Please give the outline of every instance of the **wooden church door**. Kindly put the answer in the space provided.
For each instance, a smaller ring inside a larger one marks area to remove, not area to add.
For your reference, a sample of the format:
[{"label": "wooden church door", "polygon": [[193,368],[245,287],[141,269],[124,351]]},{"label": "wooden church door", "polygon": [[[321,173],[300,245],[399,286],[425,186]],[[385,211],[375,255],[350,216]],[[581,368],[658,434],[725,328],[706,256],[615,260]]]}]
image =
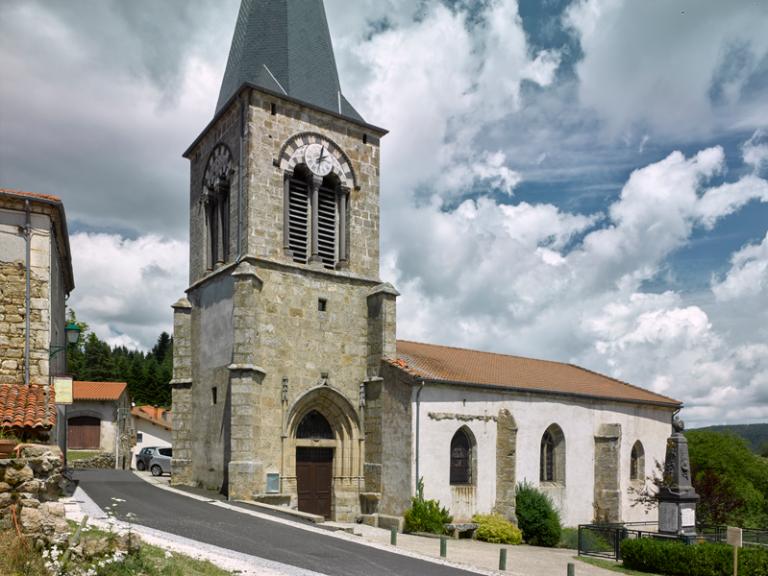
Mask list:
[{"label": "wooden church door", "polygon": [[330,519],[331,513],[333,448],[323,448],[297,447],[296,458],[296,466],[298,505],[300,511],[321,515]]}]

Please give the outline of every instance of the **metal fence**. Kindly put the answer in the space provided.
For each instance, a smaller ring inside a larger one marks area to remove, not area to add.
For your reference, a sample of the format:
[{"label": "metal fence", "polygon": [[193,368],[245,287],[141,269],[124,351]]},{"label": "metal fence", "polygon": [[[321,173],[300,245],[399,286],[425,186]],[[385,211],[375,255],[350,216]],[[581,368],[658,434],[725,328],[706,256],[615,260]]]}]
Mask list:
[{"label": "metal fence", "polygon": [[[578,555],[589,556],[617,560],[621,559],[620,545],[623,540],[628,539],[649,538],[681,541],[689,544],[702,541],[725,543],[726,539],[727,526],[698,526],[696,536],[692,537],[672,535],[659,533],[655,522],[641,522],[639,523],[613,524],[584,524],[578,526]],[[768,548],[768,530],[751,529],[743,528],[742,533],[744,546],[764,547]]]}]

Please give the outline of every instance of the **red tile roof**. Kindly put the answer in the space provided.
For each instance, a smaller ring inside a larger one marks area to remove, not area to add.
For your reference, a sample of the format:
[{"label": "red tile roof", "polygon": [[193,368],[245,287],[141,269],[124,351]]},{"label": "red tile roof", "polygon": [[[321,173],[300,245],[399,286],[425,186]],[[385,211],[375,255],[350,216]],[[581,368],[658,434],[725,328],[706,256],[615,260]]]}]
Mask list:
[{"label": "red tile roof", "polygon": [[55,423],[56,415],[54,391],[53,387],[39,385],[9,384],[0,384],[0,428],[45,429],[50,429]]},{"label": "red tile roof", "polygon": [[25,198],[36,199],[34,198],[48,200],[61,203],[61,200],[58,196],[31,192],[28,192],[15,189],[4,188],[0,188],[0,194]]},{"label": "red tile roof", "polygon": [[145,420],[168,430],[172,430],[171,411],[160,407],[156,407],[148,405],[144,405],[140,406],[136,406],[131,409],[131,414],[136,417]]},{"label": "red tile roof", "polygon": [[73,400],[113,401],[118,400],[125,391],[127,387],[127,383],[123,382],[103,382],[73,381]]},{"label": "red tile roof", "polygon": [[679,401],[571,364],[443,346],[397,340],[397,359],[387,359],[389,363],[417,377],[433,381],[493,386],[527,391],[573,395],[638,403],[649,403],[677,407],[681,405]]}]

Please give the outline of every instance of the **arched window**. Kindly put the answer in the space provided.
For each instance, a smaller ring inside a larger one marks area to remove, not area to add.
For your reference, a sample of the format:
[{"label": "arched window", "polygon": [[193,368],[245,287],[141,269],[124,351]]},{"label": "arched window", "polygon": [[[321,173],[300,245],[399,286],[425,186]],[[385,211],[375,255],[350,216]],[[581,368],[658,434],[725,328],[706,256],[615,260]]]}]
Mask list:
[{"label": "arched window", "polygon": [[300,439],[334,439],[334,434],[332,429],[326,418],[322,414],[316,410],[312,410],[304,416],[298,426],[297,430],[296,437]]},{"label": "arched window", "polygon": [[634,443],[631,451],[630,466],[630,480],[643,480],[645,476],[644,453],[644,449],[642,444],[639,440]]},{"label": "arched window", "polygon": [[554,482],[565,483],[565,439],[561,428],[556,424],[552,424],[547,428],[542,437],[540,448],[540,481],[545,482]]},{"label": "arched window", "polygon": [[202,200],[205,210],[205,219],[207,242],[207,268],[211,269],[224,263],[229,259],[230,185],[230,180],[234,170],[232,165],[230,149],[224,144],[218,144],[213,150],[210,155],[205,169]]},{"label": "arched window", "polygon": [[474,443],[467,429],[462,427],[454,435],[451,441],[450,450],[450,485],[472,484],[474,479],[472,474],[474,453]]}]

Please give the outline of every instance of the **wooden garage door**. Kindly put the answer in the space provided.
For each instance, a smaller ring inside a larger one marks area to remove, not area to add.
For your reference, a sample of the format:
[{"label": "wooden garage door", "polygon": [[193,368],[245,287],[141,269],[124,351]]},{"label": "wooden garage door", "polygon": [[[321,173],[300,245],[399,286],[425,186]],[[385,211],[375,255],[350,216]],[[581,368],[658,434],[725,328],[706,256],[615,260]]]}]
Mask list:
[{"label": "wooden garage door", "polygon": [[95,417],[87,416],[76,417],[70,418],[68,422],[68,447],[74,449],[100,449],[100,419]]}]

